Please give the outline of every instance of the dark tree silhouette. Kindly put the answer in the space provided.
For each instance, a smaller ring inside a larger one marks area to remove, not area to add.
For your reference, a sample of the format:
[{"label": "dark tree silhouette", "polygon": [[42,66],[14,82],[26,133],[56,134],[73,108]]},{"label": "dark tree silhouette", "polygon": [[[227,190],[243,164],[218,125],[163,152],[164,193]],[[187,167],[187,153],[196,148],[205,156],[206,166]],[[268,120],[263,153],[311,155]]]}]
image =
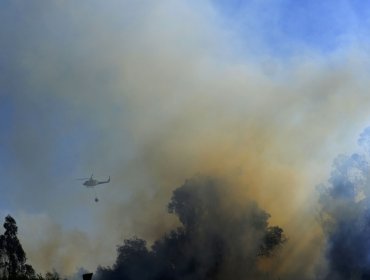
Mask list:
[{"label": "dark tree silhouette", "polygon": [[194,280],[227,279],[259,279],[260,274],[256,264],[259,258],[272,256],[274,251],[286,240],[280,227],[268,227],[268,220],[270,215],[261,209],[253,201],[236,202],[228,188],[218,180],[202,177],[186,181],[183,186],[175,190],[168,206],[168,211],[177,215],[182,226],[167,233],[153,244],[149,251],[144,240],[136,238],[125,240],[123,245],[118,248],[118,256],[115,264],[110,268],[99,268],[97,274],[99,279],[133,279],[142,280],[146,279],[177,280],[190,279]]},{"label": "dark tree silhouette", "polygon": [[103,275],[107,279],[115,280],[122,279],[154,279],[151,278],[153,267],[150,266],[154,263],[152,254],[149,252],[146,246],[146,241],[135,237],[124,241],[124,244],[117,249],[118,255],[116,262],[113,268],[100,268],[100,274]]},{"label": "dark tree silhouette", "polygon": [[15,219],[9,215],[5,219],[4,225],[5,230],[4,234],[0,235],[0,280],[60,280],[61,278],[57,272],[47,272],[44,276],[40,274],[36,274],[32,266],[26,263],[26,254],[17,236],[18,228]]},{"label": "dark tree silhouette", "polygon": [[0,263],[1,275],[2,279],[30,279],[35,277],[35,272],[31,265],[26,264],[26,255],[19,240],[17,236],[18,228],[14,219],[9,214],[5,219],[4,226],[5,230],[4,234],[0,236]]},{"label": "dark tree silhouette", "polygon": [[260,246],[259,256],[269,256],[273,253],[275,248],[281,245],[285,240],[285,238],[283,234],[283,230],[279,227],[275,226],[273,227],[268,227],[264,236],[262,244]]},{"label": "dark tree silhouette", "polygon": [[58,273],[54,271],[55,272],[47,272],[45,275],[45,277],[43,277],[40,275],[39,274],[37,280],[60,280],[60,277]]}]

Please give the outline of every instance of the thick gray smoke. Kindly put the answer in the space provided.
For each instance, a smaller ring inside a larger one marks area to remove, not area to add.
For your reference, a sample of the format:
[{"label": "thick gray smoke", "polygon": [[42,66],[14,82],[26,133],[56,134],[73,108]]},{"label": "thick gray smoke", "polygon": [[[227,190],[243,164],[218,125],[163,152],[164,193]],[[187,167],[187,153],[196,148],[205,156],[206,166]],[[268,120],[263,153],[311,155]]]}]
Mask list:
[{"label": "thick gray smoke", "polygon": [[[30,262],[38,272],[56,270],[67,276],[82,266],[92,271],[99,264],[105,266],[114,262],[114,247],[123,239],[137,233],[151,244],[179,223],[173,215],[167,215],[165,206],[175,186],[198,173],[220,176],[233,184],[232,197],[240,203],[251,198],[272,215],[271,222],[280,225],[289,236],[289,240],[281,251],[282,257],[272,267],[267,261],[262,264],[279,271],[282,279],[310,279],[314,276],[316,263],[321,261],[322,235],[315,219],[313,199],[314,187],[326,174],[330,161],[338,152],[350,149],[352,136],[367,123],[370,104],[368,70],[370,65],[368,52],[354,46],[325,55],[292,45],[294,56],[287,58],[263,53],[262,38],[285,14],[276,15],[285,1],[250,1],[252,10],[243,11],[242,17],[251,24],[240,30],[224,21],[212,0],[198,1],[145,0],[79,1],[1,1],[0,18],[0,85],[0,174],[1,180],[0,213],[11,213],[19,223],[20,238]],[[84,188],[75,178],[89,176],[92,172],[98,180],[112,176],[111,183],[98,190],[99,203],[94,203],[94,193]],[[276,47],[269,42],[268,49]]]},{"label": "thick gray smoke", "polygon": [[363,151],[349,155],[340,155],[334,162],[333,169],[328,184],[320,188],[323,192],[320,199],[322,207],[321,216],[326,239],[326,254],[329,264],[329,272],[326,279],[370,279],[370,172],[370,128],[367,128],[360,136],[358,141]]}]

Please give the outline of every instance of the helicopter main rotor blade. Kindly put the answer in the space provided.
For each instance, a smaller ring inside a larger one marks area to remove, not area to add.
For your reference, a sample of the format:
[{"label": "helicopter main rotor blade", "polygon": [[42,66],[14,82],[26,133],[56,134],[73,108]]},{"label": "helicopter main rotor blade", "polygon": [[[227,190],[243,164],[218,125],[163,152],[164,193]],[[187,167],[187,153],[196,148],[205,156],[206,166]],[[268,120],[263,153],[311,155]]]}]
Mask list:
[{"label": "helicopter main rotor blade", "polygon": [[91,178],[76,178],[78,179],[74,179],[77,180],[87,180]]}]

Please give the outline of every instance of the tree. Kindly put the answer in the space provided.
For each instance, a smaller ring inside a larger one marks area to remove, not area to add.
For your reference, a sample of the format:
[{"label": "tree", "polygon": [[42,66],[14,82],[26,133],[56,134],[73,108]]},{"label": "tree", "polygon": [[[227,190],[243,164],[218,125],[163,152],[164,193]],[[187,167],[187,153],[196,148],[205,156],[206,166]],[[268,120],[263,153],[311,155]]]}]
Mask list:
[{"label": "tree", "polygon": [[175,190],[168,206],[168,211],[176,215],[181,223],[180,227],[169,232],[154,242],[149,251],[144,240],[136,238],[125,240],[123,245],[117,248],[118,254],[116,262],[112,268],[99,268],[97,274],[99,279],[154,280],[188,280],[261,279],[263,277],[256,264],[260,258],[273,256],[273,252],[285,241],[283,230],[276,226],[272,227],[268,225],[269,214],[263,210],[254,202],[247,200],[237,201],[227,186],[220,181],[206,177],[198,177],[187,181],[179,188]]},{"label": "tree", "polygon": [[117,252],[118,254],[116,262],[113,268],[99,268],[100,278],[113,280],[124,279],[138,279],[142,280],[145,279],[149,280],[153,278],[151,278],[153,268],[152,266],[153,262],[152,255],[147,249],[145,240],[134,237],[130,239],[125,240],[123,245],[118,247]]},{"label": "tree", "polygon": [[4,226],[5,230],[4,234],[0,236],[0,263],[1,275],[3,279],[31,279],[35,277],[35,272],[31,265],[26,264],[26,255],[19,240],[17,236],[18,230],[15,219],[9,215],[5,219]]},{"label": "tree", "polygon": [[45,274],[45,278],[43,278],[41,277],[42,280],[44,279],[47,280],[60,280],[60,277],[58,273],[54,271],[55,272],[48,272]]}]

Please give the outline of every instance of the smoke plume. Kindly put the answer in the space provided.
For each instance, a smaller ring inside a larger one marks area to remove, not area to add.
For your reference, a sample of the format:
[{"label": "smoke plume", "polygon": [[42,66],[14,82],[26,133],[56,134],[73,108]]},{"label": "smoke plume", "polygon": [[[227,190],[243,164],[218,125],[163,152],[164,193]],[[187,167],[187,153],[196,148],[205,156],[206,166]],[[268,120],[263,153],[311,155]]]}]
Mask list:
[{"label": "smoke plume", "polygon": [[[70,274],[80,267],[93,271],[99,265],[108,266],[115,262],[114,249],[124,239],[136,235],[145,239],[149,246],[180,223],[174,215],[168,215],[166,206],[175,187],[198,173],[220,178],[232,187],[229,196],[240,205],[251,199],[271,215],[270,222],[282,227],[289,239],[274,262],[266,261],[259,263],[284,279],[312,279],[318,273],[317,264],[323,261],[322,249],[324,239],[316,217],[315,187],[326,176],[331,160],[340,151],[347,152],[353,147],[353,139],[369,120],[369,52],[357,42],[325,54],[299,46],[275,33],[273,43],[263,41],[272,22],[274,30],[285,14],[279,14],[281,1],[252,1],[240,17],[247,20],[243,31],[223,19],[213,1],[132,1],[37,1],[27,2],[15,0],[1,2],[0,17],[0,62],[0,175],[2,179],[0,202],[0,213],[12,214],[19,223],[20,237],[32,265],[39,272],[56,269],[63,274]],[[98,188],[99,203],[94,202],[95,193],[83,187],[75,178],[90,176],[92,172],[97,179],[112,178],[111,183]],[[280,56],[265,50],[291,46],[290,56]]]},{"label": "smoke plume", "polygon": [[370,231],[370,160],[370,128],[367,128],[361,135],[358,142],[362,148],[360,152],[349,155],[341,155],[334,161],[333,168],[329,181],[326,185],[321,187],[322,194],[320,200],[322,206],[321,217],[326,239],[326,254],[329,264],[329,273],[326,279],[370,279],[370,243],[369,239]]}]

